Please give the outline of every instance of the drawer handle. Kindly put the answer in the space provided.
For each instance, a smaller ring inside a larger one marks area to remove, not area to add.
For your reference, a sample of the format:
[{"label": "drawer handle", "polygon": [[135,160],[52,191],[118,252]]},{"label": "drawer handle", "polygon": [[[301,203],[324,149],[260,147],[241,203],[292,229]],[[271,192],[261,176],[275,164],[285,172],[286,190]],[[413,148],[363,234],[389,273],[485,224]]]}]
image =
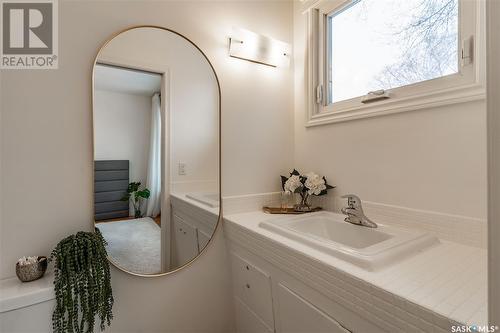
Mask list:
[{"label": "drawer handle", "polygon": [[250,288],[250,286],[247,282],[246,286],[249,290]]}]

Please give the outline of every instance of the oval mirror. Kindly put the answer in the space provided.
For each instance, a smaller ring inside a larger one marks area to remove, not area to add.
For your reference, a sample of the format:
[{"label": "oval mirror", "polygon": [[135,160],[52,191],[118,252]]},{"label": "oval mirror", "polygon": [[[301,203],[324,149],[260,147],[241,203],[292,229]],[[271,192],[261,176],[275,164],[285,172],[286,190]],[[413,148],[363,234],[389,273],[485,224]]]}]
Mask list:
[{"label": "oval mirror", "polygon": [[220,213],[220,89],[216,73],[204,53],[191,41],[178,33],[162,27],[141,26],[128,29],[112,37],[98,52],[93,69],[94,189],[94,224],[107,242],[108,257],[115,266],[129,273],[142,276],[157,276],[172,272],[192,262],[207,246],[217,227]]}]

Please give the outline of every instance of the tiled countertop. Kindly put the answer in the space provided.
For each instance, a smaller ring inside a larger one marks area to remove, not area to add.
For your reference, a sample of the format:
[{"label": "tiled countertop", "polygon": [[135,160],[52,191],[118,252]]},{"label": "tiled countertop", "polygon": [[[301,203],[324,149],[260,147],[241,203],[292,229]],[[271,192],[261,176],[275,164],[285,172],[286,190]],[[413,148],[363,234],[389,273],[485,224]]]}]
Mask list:
[{"label": "tiled countertop", "polygon": [[[260,211],[228,215],[224,217],[224,226],[226,237],[247,247],[260,246],[269,250],[269,258],[278,250],[282,256],[287,252],[321,270],[321,266],[339,281],[345,281],[347,288],[353,288],[353,294],[360,293],[360,300],[370,296],[372,300],[365,305],[371,308],[382,321],[400,320],[410,323],[416,331],[449,332],[449,327],[454,324],[483,325],[487,324],[487,250],[441,240],[440,244],[417,254],[409,258],[379,271],[371,272],[287,238],[258,227],[259,223],[265,220],[284,217],[266,214]],[[377,313],[383,306],[387,306],[387,310]]]},{"label": "tiled countertop", "polygon": [[220,208],[218,207],[210,207],[205,204],[199,202],[188,197],[187,197],[185,193],[178,192],[174,192],[169,195],[175,199],[181,200],[190,204],[191,205],[201,209],[210,213],[214,215],[218,216]]}]

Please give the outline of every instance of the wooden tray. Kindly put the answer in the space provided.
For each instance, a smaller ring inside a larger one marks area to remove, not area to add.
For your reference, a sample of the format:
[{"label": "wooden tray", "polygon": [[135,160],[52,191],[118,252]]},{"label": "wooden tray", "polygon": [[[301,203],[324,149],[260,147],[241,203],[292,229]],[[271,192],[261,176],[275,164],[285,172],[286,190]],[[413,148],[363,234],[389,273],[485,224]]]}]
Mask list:
[{"label": "wooden tray", "polygon": [[322,208],[320,207],[316,207],[311,210],[312,211],[307,212],[295,211],[294,208],[287,208],[286,211],[283,211],[282,208],[278,207],[272,207],[264,206],[263,209],[264,212],[270,214],[296,214],[294,215],[309,213],[316,212],[322,210]]}]

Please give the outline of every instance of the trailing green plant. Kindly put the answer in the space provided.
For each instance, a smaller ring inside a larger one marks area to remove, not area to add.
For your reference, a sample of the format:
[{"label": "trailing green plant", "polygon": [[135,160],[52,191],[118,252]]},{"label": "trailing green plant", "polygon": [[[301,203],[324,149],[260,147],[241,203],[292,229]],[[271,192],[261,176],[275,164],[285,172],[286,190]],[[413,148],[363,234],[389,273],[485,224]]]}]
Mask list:
[{"label": "trailing green plant", "polygon": [[55,333],[93,333],[97,315],[99,319],[101,331],[105,329],[105,325],[109,326],[113,317],[112,308],[114,302],[112,293],[109,264],[105,247],[106,242],[97,227],[94,232],[79,232],[75,235],[70,235],[59,242],[52,252],[51,259],[55,261],[55,284],[56,306],[52,315],[53,329]]},{"label": "trailing green plant", "polygon": [[140,210],[142,200],[147,200],[150,196],[150,190],[146,188],[140,190],[141,182],[131,182],[128,186],[126,194],[122,197],[121,201],[131,201],[133,205],[134,209],[134,215],[136,219],[142,217],[141,208]]}]

